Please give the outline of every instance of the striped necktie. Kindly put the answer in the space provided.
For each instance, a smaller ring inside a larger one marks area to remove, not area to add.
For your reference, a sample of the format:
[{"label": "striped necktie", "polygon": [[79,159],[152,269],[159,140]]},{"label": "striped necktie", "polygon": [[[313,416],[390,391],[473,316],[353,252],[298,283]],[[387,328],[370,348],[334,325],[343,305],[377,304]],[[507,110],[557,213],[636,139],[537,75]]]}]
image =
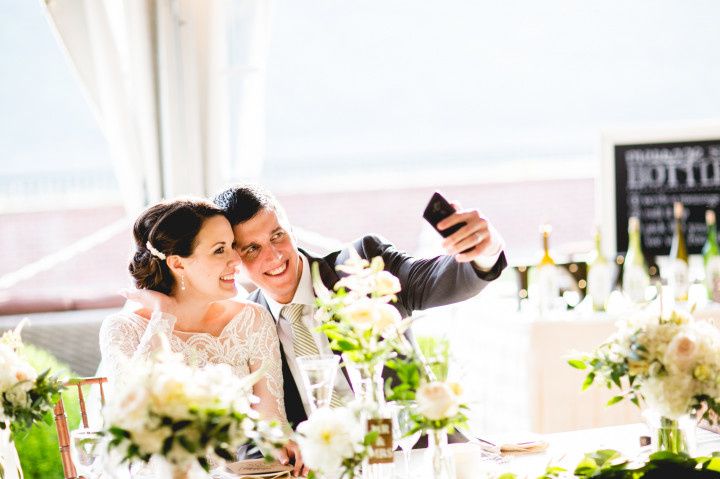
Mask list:
[{"label": "striped necktie", "polygon": [[[293,336],[292,341],[295,357],[319,355],[320,352],[310,331],[305,324],[303,320],[304,304],[292,303],[284,306],[281,311],[281,315],[289,322],[292,328]],[[342,403],[337,396],[334,390],[331,399],[331,407],[341,407]]]}]

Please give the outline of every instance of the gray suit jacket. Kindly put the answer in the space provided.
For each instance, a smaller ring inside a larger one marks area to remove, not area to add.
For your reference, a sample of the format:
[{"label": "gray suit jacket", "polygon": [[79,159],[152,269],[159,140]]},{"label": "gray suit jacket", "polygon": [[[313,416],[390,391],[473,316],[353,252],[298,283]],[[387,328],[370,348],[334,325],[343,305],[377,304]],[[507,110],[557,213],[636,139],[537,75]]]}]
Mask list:
[{"label": "gray suit jacket", "polygon": [[[377,236],[364,236],[350,245],[361,257],[368,260],[376,256],[382,256],[386,270],[398,277],[402,288],[398,296],[398,301],[392,304],[398,309],[402,317],[410,316],[415,311],[459,302],[475,296],[491,281],[497,278],[507,265],[503,252],[490,272],[482,272],[469,263],[459,263],[449,256],[440,256],[429,259],[421,259],[415,258],[399,250],[385,239]],[[335,267],[349,259],[349,248],[321,257],[299,250],[308,257],[310,265],[317,261],[323,283],[331,290],[343,274],[337,272]],[[284,352],[281,351],[286,411],[290,422],[296,425],[306,418],[295,382],[286,363]],[[249,294],[248,299],[261,305],[269,310],[269,306],[262,291],[258,289]],[[408,338],[414,343],[408,330]]]}]

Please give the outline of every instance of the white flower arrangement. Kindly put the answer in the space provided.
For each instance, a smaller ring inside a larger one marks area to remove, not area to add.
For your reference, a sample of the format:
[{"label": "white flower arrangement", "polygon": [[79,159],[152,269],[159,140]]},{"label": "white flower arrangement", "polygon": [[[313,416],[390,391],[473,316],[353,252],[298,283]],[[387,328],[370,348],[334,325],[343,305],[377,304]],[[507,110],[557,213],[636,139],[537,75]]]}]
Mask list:
[{"label": "white flower arrangement", "polygon": [[21,338],[21,331],[26,321],[22,321],[14,330],[4,333],[0,340],[0,429],[5,429],[6,423],[10,423],[11,431],[27,428],[40,421],[47,412],[51,411],[59,398],[59,394],[63,387],[62,381],[54,376],[49,376],[49,369],[39,374],[20,354],[23,344]]},{"label": "white flower arrangement", "polygon": [[211,461],[224,460],[233,461],[238,447],[252,440],[264,452],[269,452],[285,443],[285,436],[279,425],[260,420],[250,405],[258,400],[251,393],[252,385],[264,371],[239,379],[226,364],[210,364],[202,368],[195,368],[184,364],[180,356],[169,352],[166,343],[163,351],[147,364],[139,364],[131,369],[134,373],[130,380],[120,386],[104,410],[108,450],[119,456],[122,462],[136,460],[147,463],[154,457],[160,457],[177,469],[185,470],[196,462],[207,471]]},{"label": "white flower arrangement", "polygon": [[462,401],[463,391],[459,384],[451,382],[435,381],[422,383],[415,394],[417,407],[413,417],[416,425],[413,431],[421,430],[436,430],[453,429],[459,426],[463,426],[468,422],[465,412],[468,408]]},{"label": "white flower arrangement", "polygon": [[321,281],[318,264],[312,264],[313,282],[318,304],[316,315],[321,324],[321,330],[328,336],[332,348],[343,352],[346,357],[358,364],[384,361],[399,351],[409,354],[412,350],[402,334],[410,326],[410,319],[403,320],[397,309],[390,304],[397,300],[396,294],[400,291],[400,282],[395,276],[384,270],[384,263],[381,257],[375,257],[370,262],[360,258],[356,251],[351,249],[351,257],[345,264],[337,266],[338,271],[345,274],[336,284],[334,292],[327,289]]},{"label": "white flower arrangement", "polygon": [[359,467],[369,452],[371,445],[376,440],[377,433],[371,432],[364,434],[364,428],[359,417],[360,412],[347,407],[340,408],[321,408],[314,412],[309,419],[299,424],[296,433],[297,442],[301,450],[304,462],[311,470],[310,479],[316,477],[316,473],[327,474],[335,474],[335,477],[349,479],[356,477]]},{"label": "white flower arrangement", "polygon": [[675,419],[700,409],[704,402],[712,412],[720,413],[720,330],[708,323],[694,320],[690,314],[674,310],[669,318],[664,318],[654,312],[646,312],[620,323],[618,331],[593,353],[569,361],[570,365],[579,369],[590,369],[583,385],[584,390],[599,379],[604,381],[608,388],[616,387],[623,391],[609,401],[613,404],[627,398],[639,406],[642,401],[666,418]]}]

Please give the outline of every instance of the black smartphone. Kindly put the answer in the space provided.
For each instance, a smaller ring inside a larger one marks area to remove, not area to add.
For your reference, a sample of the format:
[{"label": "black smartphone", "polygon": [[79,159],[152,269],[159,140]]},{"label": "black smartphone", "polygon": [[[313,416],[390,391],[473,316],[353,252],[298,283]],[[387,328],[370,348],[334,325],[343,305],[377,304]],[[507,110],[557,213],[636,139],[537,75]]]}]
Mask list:
[{"label": "black smartphone", "polygon": [[444,237],[447,237],[454,233],[466,224],[464,221],[444,230],[438,229],[437,224],[442,220],[456,212],[455,208],[442,196],[442,194],[436,191],[431,198],[422,216],[433,226],[433,228],[437,231]]}]

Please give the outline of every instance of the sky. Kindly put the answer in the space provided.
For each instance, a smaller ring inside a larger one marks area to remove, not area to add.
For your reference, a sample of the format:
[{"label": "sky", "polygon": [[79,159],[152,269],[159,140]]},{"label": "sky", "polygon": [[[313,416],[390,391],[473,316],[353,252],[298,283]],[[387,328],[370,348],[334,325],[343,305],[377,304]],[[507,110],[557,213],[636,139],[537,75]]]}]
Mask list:
[{"label": "sky", "polygon": [[[601,2],[570,0],[496,2],[467,0],[273,0],[267,68],[267,175],[291,174],[294,170],[333,165],[432,165],[440,161],[457,167],[511,160],[594,159],[601,128],[618,125],[638,125],[718,118],[720,106],[720,28],[720,1],[605,0]],[[77,81],[44,18],[40,2],[4,0],[0,16],[0,175],[110,168],[109,151]]]}]

